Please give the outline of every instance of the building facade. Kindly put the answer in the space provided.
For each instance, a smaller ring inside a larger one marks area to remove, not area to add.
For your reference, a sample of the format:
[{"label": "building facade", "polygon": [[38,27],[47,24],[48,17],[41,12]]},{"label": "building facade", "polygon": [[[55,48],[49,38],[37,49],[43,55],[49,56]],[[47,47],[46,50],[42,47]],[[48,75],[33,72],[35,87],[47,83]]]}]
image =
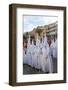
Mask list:
[{"label": "building facade", "polygon": [[[41,26],[36,27],[38,28],[34,28],[31,32],[27,32],[23,35],[28,38],[29,36],[29,34],[32,38],[37,39],[38,36],[38,40],[39,39],[45,36],[45,35],[48,36],[52,37],[53,36],[57,35],[58,27],[58,22],[57,21],[55,22],[47,25]],[[28,34],[27,35],[27,33],[28,33]]]}]

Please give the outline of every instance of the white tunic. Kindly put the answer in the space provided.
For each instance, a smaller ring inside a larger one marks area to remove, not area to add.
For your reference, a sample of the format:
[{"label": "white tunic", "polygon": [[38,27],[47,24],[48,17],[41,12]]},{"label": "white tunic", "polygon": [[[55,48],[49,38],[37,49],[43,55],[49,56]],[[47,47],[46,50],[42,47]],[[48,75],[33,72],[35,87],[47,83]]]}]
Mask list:
[{"label": "white tunic", "polygon": [[53,53],[54,45],[54,40],[52,40],[50,47],[50,53],[53,57]]},{"label": "white tunic", "polygon": [[42,49],[42,53],[40,59],[41,68],[43,72],[46,72],[46,68],[47,60],[47,52],[45,48],[43,46]]},{"label": "white tunic", "polygon": [[43,71],[51,73],[53,72],[53,67],[52,60],[50,52],[50,50],[49,46],[47,42],[47,38],[46,40],[44,40],[45,53],[45,57],[44,60],[45,58],[44,62],[45,60],[44,64],[46,65],[42,65],[45,67],[43,67]]},{"label": "white tunic", "polygon": [[25,53],[25,49],[23,49],[23,64],[27,64],[27,55]]},{"label": "white tunic", "polygon": [[29,48],[27,48],[27,64],[32,66],[32,46],[31,44]]},{"label": "white tunic", "polygon": [[37,63],[36,68],[38,69],[42,68],[40,66],[40,50],[39,46],[37,46],[36,53],[37,60],[36,61]]},{"label": "white tunic", "polygon": [[35,59],[36,59],[35,52],[36,54],[35,49],[35,45],[32,45],[32,55],[31,53],[32,57],[31,55],[32,59],[32,67],[35,67],[35,62],[36,64]]},{"label": "white tunic", "polygon": [[57,39],[54,44],[53,53],[53,57],[56,58],[57,58]]}]

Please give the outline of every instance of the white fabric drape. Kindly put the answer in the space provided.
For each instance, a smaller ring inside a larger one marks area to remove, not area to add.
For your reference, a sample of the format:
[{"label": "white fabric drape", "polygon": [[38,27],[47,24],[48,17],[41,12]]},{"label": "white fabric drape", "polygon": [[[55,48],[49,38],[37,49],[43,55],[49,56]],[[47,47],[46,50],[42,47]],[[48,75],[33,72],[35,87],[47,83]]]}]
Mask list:
[{"label": "white fabric drape", "polygon": [[44,42],[40,42],[40,41],[37,36],[36,43],[36,45],[34,45],[33,40],[31,45],[30,43],[30,38],[29,36],[27,47],[27,52],[25,55],[25,51],[23,51],[24,53],[23,57],[24,59],[23,63],[26,64],[27,64],[38,69],[40,69],[44,72],[48,72],[52,73],[53,72],[52,63],[52,59],[50,54],[50,50],[49,46],[47,42],[47,38],[45,35],[45,37],[42,41]]}]

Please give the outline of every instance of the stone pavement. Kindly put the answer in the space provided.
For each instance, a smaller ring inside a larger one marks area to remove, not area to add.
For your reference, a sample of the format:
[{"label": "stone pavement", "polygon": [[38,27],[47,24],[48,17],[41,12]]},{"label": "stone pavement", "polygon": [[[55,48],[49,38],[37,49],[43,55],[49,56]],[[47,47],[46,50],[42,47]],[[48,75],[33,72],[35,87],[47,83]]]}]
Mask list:
[{"label": "stone pavement", "polygon": [[[26,64],[24,64],[23,67],[23,73],[24,75],[31,74],[44,74],[46,73],[42,71],[32,67]],[[48,72],[47,71],[47,73],[48,73]]]}]

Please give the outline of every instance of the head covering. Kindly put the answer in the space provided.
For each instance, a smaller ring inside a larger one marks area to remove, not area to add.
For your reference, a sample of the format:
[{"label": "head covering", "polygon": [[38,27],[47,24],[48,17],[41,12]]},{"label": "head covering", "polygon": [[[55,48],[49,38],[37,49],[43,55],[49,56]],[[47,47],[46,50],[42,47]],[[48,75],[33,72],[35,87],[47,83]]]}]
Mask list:
[{"label": "head covering", "polygon": [[39,46],[40,42],[39,38],[38,40],[38,35],[37,33],[36,45],[37,46]]},{"label": "head covering", "polygon": [[29,36],[27,45],[27,49],[30,45],[30,34]]}]

